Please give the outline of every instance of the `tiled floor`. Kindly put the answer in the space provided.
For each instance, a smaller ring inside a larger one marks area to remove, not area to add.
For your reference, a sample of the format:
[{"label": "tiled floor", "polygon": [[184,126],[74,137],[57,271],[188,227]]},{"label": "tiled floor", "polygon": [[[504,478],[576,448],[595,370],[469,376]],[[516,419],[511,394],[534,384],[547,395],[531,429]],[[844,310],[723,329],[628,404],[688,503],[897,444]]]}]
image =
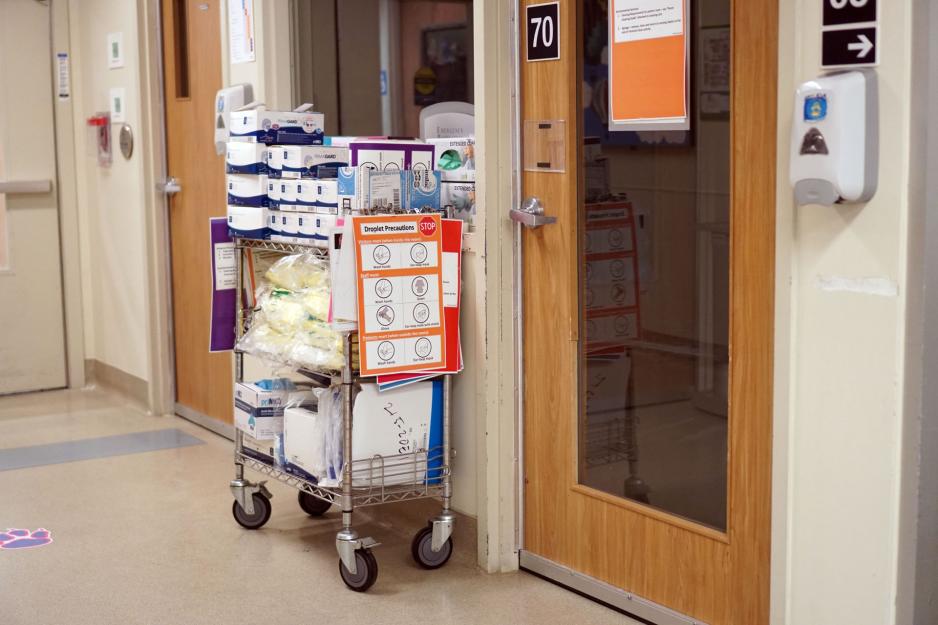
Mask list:
[{"label": "tiled floor", "polygon": [[299,510],[294,491],[273,483],[273,516],[265,528],[252,532],[239,528],[231,517],[231,496],[227,486],[232,474],[230,442],[179,418],[150,416],[118,396],[102,391],[66,391],[0,398],[0,450],[176,427],[206,444],[0,471],[0,530],[10,527],[51,530],[54,543],[26,550],[0,550],[0,622],[4,625],[212,624],[221,623],[341,623],[384,624],[430,622],[445,624],[634,624],[633,620],[526,573],[486,575],[475,567],[475,529],[468,519],[459,519],[454,558],[441,571],[423,571],[413,563],[409,551],[411,536],[435,510],[435,505],[397,505],[366,509],[356,515],[358,529],[384,543],[375,550],[380,572],[376,585],[365,595],[346,590],[338,575],[334,539],[340,521],[336,512],[314,521]]}]

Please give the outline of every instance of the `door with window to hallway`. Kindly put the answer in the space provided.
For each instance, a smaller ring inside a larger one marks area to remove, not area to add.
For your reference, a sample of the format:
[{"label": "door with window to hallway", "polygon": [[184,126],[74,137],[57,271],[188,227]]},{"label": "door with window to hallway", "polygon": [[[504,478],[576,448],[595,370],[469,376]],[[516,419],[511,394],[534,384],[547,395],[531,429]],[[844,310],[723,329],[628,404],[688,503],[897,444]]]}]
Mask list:
[{"label": "door with window to hallway", "polygon": [[[659,624],[768,625],[769,603],[776,148],[777,0],[604,0],[562,1],[547,31],[549,9],[539,9],[540,44],[548,31],[559,40],[559,60],[527,60],[534,29],[527,23],[526,8],[543,0],[520,2],[519,56],[523,198],[535,198],[553,223],[522,229],[523,285],[523,522],[521,566]],[[636,120],[666,116],[672,124],[661,129]],[[634,27],[653,9],[658,16],[646,30]],[[688,122],[680,129],[672,123],[685,115]]]},{"label": "door with window to hallway", "polygon": [[231,353],[209,353],[212,285],[209,218],[226,216],[224,155],[216,155],[214,143],[214,94],[222,86],[219,0],[162,0],[162,10],[165,107],[168,175],[178,179],[180,188],[169,200],[172,275],[176,413],[210,426],[233,423],[233,374]]}]

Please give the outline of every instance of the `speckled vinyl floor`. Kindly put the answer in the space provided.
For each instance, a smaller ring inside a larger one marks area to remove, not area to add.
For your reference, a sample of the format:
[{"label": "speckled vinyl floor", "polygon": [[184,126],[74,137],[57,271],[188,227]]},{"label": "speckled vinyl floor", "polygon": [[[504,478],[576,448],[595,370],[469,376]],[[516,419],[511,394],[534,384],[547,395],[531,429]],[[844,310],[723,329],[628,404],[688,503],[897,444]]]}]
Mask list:
[{"label": "speckled vinyl floor", "polygon": [[[631,619],[526,573],[487,575],[475,566],[475,529],[470,519],[459,519],[453,559],[440,571],[423,571],[410,558],[410,539],[438,507],[434,502],[368,508],[356,514],[359,531],[384,543],[375,550],[380,572],[376,585],[366,595],[348,591],[338,576],[334,537],[341,520],[335,511],[316,521],[299,510],[294,491],[273,483],[273,515],[264,529],[249,532],[236,525],[231,515],[232,498],[227,485],[232,476],[231,442],[177,417],[151,417],[119,396],[98,390],[55,392],[0,398],[0,457],[24,457],[16,448],[36,446],[52,456],[61,448],[75,454],[76,446],[61,443],[108,437],[104,456],[94,457],[82,443],[77,460],[0,471],[0,528],[48,529],[54,542],[26,549],[0,549],[0,625],[218,624],[226,623],[355,624],[635,624]],[[120,435],[178,429],[186,446],[173,446],[161,435],[125,437]],[[122,440],[135,440],[133,452],[117,456]],[[151,452],[145,446],[158,438]],[[192,444],[191,436],[205,443]]]}]

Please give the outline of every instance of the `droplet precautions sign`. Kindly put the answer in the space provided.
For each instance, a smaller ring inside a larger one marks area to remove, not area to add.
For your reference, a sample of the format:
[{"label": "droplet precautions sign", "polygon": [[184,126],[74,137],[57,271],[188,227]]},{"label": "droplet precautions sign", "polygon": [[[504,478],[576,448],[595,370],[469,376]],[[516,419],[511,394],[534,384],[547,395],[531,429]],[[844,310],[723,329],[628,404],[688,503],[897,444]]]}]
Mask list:
[{"label": "droplet precautions sign", "polygon": [[446,363],[446,347],[443,303],[441,219],[439,215],[381,215],[352,218],[357,266],[358,313],[361,362],[362,376],[420,371],[441,367]]}]

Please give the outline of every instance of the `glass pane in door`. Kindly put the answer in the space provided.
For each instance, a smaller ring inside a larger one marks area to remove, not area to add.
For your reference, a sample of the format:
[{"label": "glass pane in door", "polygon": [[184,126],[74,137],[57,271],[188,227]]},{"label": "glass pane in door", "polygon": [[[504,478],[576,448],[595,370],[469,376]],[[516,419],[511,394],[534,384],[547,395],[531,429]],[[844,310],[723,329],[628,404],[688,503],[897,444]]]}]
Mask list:
[{"label": "glass pane in door", "polygon": [[687,21],[690,131],[609,132],[608,122],[608,5],[612,0],[587,0],[584,4],[582,42],[583,67],[582,114],[583,168],[580,218],[581,240],[581,409],[579,428],[579,483],[638,502],[714,528],[726,529],[729,335],[730,183],[730,0],[690,0]]}]

